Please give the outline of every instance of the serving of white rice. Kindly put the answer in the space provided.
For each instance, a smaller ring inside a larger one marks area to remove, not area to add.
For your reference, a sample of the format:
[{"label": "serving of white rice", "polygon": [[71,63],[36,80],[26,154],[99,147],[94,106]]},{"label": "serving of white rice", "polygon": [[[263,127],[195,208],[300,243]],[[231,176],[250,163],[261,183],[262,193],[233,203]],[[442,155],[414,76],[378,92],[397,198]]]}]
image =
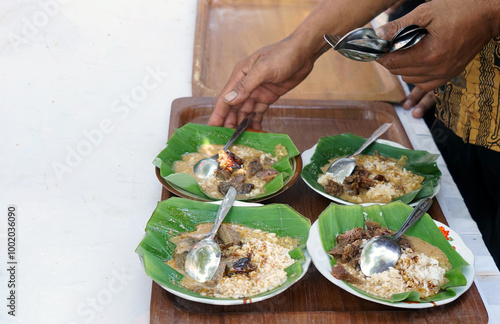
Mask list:
[{"label": "serving of white rice", "polygon": [[[200,295],[221,298],[248,298],[266,292],[282,285],[287,279],[287,274],[285,269],[296,262],[290,255],[289,252],[298,246],[298,240],[287,237],[280,237],[275,234],[257,229],[252,229],[244,226],[232,224],[230,226],[241,234],[241,246],[234,246],[230,247],[232,256],[236,259],[251,257],[251,262],[256,266],[254,270],[247,273],[239,273],[228,276],[224,275],[221,279],[215,282],[199,283],[186,275],[180,283],[185,287],[193,291],[197,291]],[[182,234],[181,237],[191,236],[192,237],[199,237],[201,233],[207,232],[209,226],[200,226],[196,232]],[[178,245],[176,251],[178,253],[190,248],[186,246]],[[178,269],[172,260],[167,263],[182,273],[184,273],[183,269]]]},{"label": "serving of white rice", "polygon": [[241,258],[252,255],[252,262],[256,265],[257,269],[247,274],[239,274],[228,277],[223,277],[208,295],[221,298],[241,298],[253,296],[263,293],[281,285],[287,280],[286,268],[296,262],[289,255],[290,249],[284,247],[275,242],[271,239],[259,237],[250,237],[243,240],[245,242],[241,248],[236,251],[235,255]]},{"label": "serving of white rice", "polygon": [[445,276],[446,271],[435,258],[429,257],[422,253],[418,253],[410,249],[404,249],[400,259],[396,265],[383,272],[375,274],[370,277],[364,276],[360,271],[349,265],[343,264],[344,268],[358,279],[360,283],[351,283],[355,286],[367,292],[380,297],[389,298],[394,294],[411,291],[415,291],[419,292],[421,298],[425,298],[437,294],[440,288],[449,281]]}]

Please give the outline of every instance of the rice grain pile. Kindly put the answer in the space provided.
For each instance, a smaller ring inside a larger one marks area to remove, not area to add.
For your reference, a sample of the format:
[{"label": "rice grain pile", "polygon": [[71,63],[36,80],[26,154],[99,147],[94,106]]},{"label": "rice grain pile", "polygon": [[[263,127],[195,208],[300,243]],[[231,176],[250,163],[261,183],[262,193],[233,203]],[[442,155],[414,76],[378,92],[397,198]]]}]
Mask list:
[{"label": "rice grain pile", "polygon": [[290,250],[278,244],[271,234],[266,239],[256,236],[247,238],[241,249],[236,251],[235,255],[238,257],[244,257],[247,255],[252,255],[252,262],[257,266],[257,270],[251,272],[247,275],[243,274],[239,274],[229,277],[224,277],[218,282],[210,296],[221,298],[241,298],[253,296],[263,293],[281,285],[287,280],[286,268],[296,262],[289,255]]},{"label": "rice grain pile", "polygon": [[421,298],[425,298],[437,294],[440,288],[449,281],[445,276],[446,270],[440,266],[438,260],[427,256],[425,254],[415,252],[410,248],[403,250],[402,256],[396,265],[383,272],[375,274],[370,277],[366,277],[358,270],[349,265],[344,265],[344,268],[350,273],[360,280],[358,283],[351,283],[355,286],[367,292],[380,297],[389,298],[394,294],[411,291],[415,291],[419,292]]},{"label": "rice grain pile", "polygon": [[[285,269],[298,261],[290,256],[289,252],[298,246],[298,240],[288,237],[280,237],[273,233],[234,224],[227,225],[241,234],[241,243],[227,247],[221,245],[222,255],[221,265],[228,258],[234,260],[251,259],[252,270],[245,272],[234,272],[228,273],[227,264],[222,267],[227,269],[220,275],[216,274],[212,280],[200,283],[187,275],[180,282],[183,286],[204,296],[220,298],[248,298],[266,292],[282,285],[287,280],[288,276]],[[210,228],[209,223],[198,226],[197,232],[184,233],[170,240],[177,245],[175,254],[179,255],[189,250],[194,241],[189,245],[184,244],[190,238],[204,237]],[[185,275],[184,269],[171,260],[166,263]]]}]

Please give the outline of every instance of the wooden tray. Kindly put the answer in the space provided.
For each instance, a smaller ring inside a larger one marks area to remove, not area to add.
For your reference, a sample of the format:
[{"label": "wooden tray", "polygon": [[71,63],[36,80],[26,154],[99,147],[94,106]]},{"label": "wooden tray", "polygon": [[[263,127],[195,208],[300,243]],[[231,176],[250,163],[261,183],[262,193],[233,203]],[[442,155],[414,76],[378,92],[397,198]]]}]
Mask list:
[{"label": "wooden tray", "polygon": [[[169,293],[153,282],[151,302],[151,323],[229,323],[233,321],[249,323],[303,323],[360,322],[365,323],[388,322],[487,323],[488,316],[475,284],[457,300],[447,305],[419,310],[394,308],[371,302],[357,297],[334,285],[324,277],[311,265],[308,271],[302,279],[280,295],[259,303],[234,306],[214,306],[188,301]],[[411,148],[409,140],[392,106],[386,103],[376,102],[281,100],[269,109],[264,119],[263,130],[270,132],[287,133],[301,152],[315,145],[320,137],[350,132],[367,138],[381,123],[392,122],[393,126],[381,137],[394,141]],[[266,201],[266,203],[286,203],[314,222],[331,201],[315,192],[300,179],[283,194]],[[182,98],[174,101],[172,105],[169,130],[169,138],[176,129],[189,122],[206,124],[215,102],[215,98]],[[429,212],[435,220],[447,223],[436,200]],[[162,199],[170,198],[170,193],[163,188]]]},{"label": "wooden tray", "polygon": [[[236,63],[256,50],[264,46],[280,40],[289,35],[320,0],[199,0],[195,38],[192,85],[193,96],[198,97],[202,96],[215,97],[226,83]],[[398,79],[379,64],[372,62],[357,62],[346,58],[331,49],[316,62],[314,70],[303,83],[282,98],[295,99],[354,100],[400,102],[406,97]]]}]

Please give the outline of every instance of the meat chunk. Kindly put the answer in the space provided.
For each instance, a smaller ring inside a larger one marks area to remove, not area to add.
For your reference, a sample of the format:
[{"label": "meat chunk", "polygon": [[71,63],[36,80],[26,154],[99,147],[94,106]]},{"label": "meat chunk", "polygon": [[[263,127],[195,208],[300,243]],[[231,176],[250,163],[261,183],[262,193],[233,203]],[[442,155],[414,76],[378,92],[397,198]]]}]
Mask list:
[{"label": "meat chunk", "polygon": [[188,251],[184,251],[184,252],[177,254],[174,256],[174,260],[177,267],[182,270],[184,269],[186,257],[187,257]]},{"label": "meat chunk", "polygon": [[230,179],[231,177],[231,172],[229,170],[223,169],[217,169],[215,173],[216,178],[221,180],[226,181]]},{"label": "meat chunk", "polygon": [[220,227],[217,233],[217,235],[223,245],[227,246],[232,245],[239,245],[241,242],[241,234],[235,230],[223,223]]},{"label": "meat chunk", "polygon": [[250,183],[237,183],[232,179],[229,181],[219,183],[218,188],[220,193],[224,195],[226,195],[226,194],[230,187],[234,187],[236,190],[237,194],[247,194],[251,192],[254,188],[254,184]]},{"label": "meat chunk", "polygon": [[340,197],[344,192],[344,186],[334,180],[328,179],[328,181],[325,187],[326,192],[331,195],[338,197]]},{"label": "meat chunk", "polygon": [[228,262],[226,265],[226,274],[229,278],[230,277],[236,274],[241,274],[248,273],[252,271],[256,270],[257,267],[252,262],[250,257],[245,257],[240,259],[239,259],[233,263]]},{"label": "meat chunk", "polygon": [[359,279],[349,273],[342,265],[338,264],[332,267],[332,274],[336,279],[346,281],[353,284],[359,283]]},{"label": "meat chunk", "polygon": [[338,235],[337,238],[337,244],[341,246],[346,246],[344,245],[350,244],[357,240],[359,240],[363,238],[363,228],[359,227],[354,229]]},{"label": "meat chunk", "polygon": [[266,170],[261,170],[256,173],[255,176],[267,182],[268,182],[275,178],[276,176],[280,174],[280,172],[274,169],[264,169]]},{"label": "meat chunk", "polygon": [[250,177],[254,176],[257,172],[263,169],[262,163],[258,160],[260,159],[253,159],[249,164],[249,169],[248,173],[249,177]]}]

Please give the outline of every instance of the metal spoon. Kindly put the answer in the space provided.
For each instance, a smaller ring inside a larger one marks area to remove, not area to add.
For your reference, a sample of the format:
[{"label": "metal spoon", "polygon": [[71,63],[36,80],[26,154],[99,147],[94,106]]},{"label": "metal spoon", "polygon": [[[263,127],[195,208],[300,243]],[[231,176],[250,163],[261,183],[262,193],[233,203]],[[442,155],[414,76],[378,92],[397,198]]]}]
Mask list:
[{"label": "metal spoon", "polygon": [[356,39],[348,41],[347,44],[352,45],[354,45],[362,49],[367,50],[371,50],[376,51],[382,53],[382,54],[386,52],[390,49],[392,45],[391,41],[378,38],[374,39]]},{"label": "metal spoon", "polygon": [[351,174],[355,167],[355,161],[354,156],[359,154],[367,147],[379,137],[383,134],[391,127],[392,123],[385,123],[376,130],[365,142],[357,151],[347,157],[338,159],[331,164],[328,169],[326,173],[331,175],[336,182],[342,184],[345,178]]},{"label": "metal spoon", "polygon": [[[200,178],[207,178],[213,176],[219,165],[218,161],[217,163],[218,154],[211,157],[205,158],[199,161],[194,165],[193,170],[195,175]],[[255,113],[251,113],[240,123],[235,131],[223,148],[224,151],[228,149],[231,144],[243,133],[253,120],[255,116]]]},{"label": "metal spoon", "polygon": [[363,28],[358,28],[353,30],[349,32],[339,39],[333,44],[329,40],[336,36],[328,34],[324,35],[325,39],[336,50],[343,48],[347,42],[357,39],[376,39],[378,38],[375,32],[372,28],[365,27]]},{"label": "metal spoon", "polygon": [[325,40],[336,50],[341,54],[351,59],[364,62],[376,60],[386,53],[409,48],[419,42],[427,33],[426,29],[417,25],[409,25],[398,30],[391,40],[386,40],[378,38],[374,30],[368,27],[360,28],[354,30],[341,37],[328,34],[324,35]]},{"label": "metal spoon", "polygon": [[[329,34],[325,34],[324,38],[327,42],[329,44],[336,50],[341,54],[348,58],[358,61],[366,62],[375,60],[379,58],[383,53],[378,54],[372,53],[368,53],[361,48],[355,46],[357,45],[352,45],[348,44],[348,39],[345,43],[344,41],[348,35],[342,37]],[[352,31],[355,32],[359,32],[359,29]]]},{"label": "metal spoon", "polygon": [[185,270],[188,275],[199,282],[204,282],[211,279],[216,272],[220,262],[221,256],[221,251],[219,245],[213,240],[222,222],[231,208],[236,198],[236,188],[230,187],[225,196],[219,208],[212,228],[209,234],[205,238],[194,245],[193,246],[188,253],[185,262]]},{"label": "metal spoon", "polygon": [[348,48],[343,48],[338,50],[339,53],[348,58],[358,61],[363,62],[367,62],[376,60],[386,53],[371,53],[364,51]]},{"label": "metal spoon", "polygon": [[393,52],[393,51],[406,49],[416,44],[428,33],[426,29],[421,27],[416,26],[419,27],[409,31],[408,31],[399,35],[395,35],[393,38],[392,45],[389,50],[389,52]]},{"label": "metal spoon", "polygon": [[373,274],[383,272],[396,265],[401,255],[401,248],[398,242],[398,239],[402,234],[419,220],[423,214],[425,214],[432,204],[432,198],[428,198],[421,201],[410,214],[400,229],[392,236],[387,235],[383,236],[377,236],[369,240],[364,247],[361,254],[360,263],[361,271],[367,276],[372,276]]}]

